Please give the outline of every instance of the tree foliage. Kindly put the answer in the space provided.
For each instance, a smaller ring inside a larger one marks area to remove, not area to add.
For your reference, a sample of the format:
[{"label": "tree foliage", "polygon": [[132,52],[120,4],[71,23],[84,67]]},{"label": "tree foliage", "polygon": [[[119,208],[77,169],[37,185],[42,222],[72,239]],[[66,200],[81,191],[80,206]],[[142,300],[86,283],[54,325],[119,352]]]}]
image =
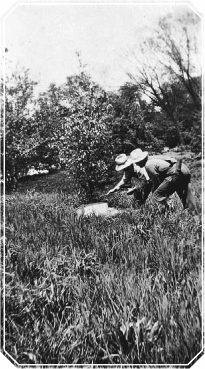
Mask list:
[{"label": "tree foliage", "polygon": [[163,146],[163,141],[158,138],[156,134],[154,137],[153,123],[156,113],[154,110],[153,104],[149,104],[143,99],[142,94],[138,86],[128,83],[127,83],[121,87],[118,94],[112,94],[110,97],[114,111],[114,120],[112,128],[112,137],[115,148],[115,153],[118,154],[121,152],[128,154],[137,147],[144,149],[148,148],[155,151],[159,151]]},{"label": "tree foliage", "polygon": [[[17,178],[19,173],[26,168],[30,158],[32,150],[38,143],[38,138],[36,135],[36,125],[33,119],[33,90],[36,82],[30,79],[28,70],[22,69],[23,70],[18,70],[9,77],[6,77],[5,86],[5,167],[6,179],[8,183],[13,181],[13,178]],[[2,147],[3,145],[3,133],[1,137]]]},{"label": "tree foliage", "polygon": [[96,84],[92,82],[90,78],[84,71],[80,75],[68,78],[66,83],[63,88],[64,99],[66,99],[68,108],[66,117],[64,138],[65,156],[70,162],[70,169],[75,179],[78,189],[84,196],[87,201],[91,200],[95,191],[99,187],[103,180],[105,181],[108,177],[110,165],[110,158],[112,157],[113,145],[110,133],[110,127],[112,122],[112,118],[107,112],[107,100],[105,92]]},{"label": "tree foliage", "polygon": [[39,97],[37,100],[35,112],[35,118],[36,124],[38,128],[39,140],[39,145],[36,149],[34,153],[34,161],[38,160],[43,164],[50,166],[53,164],[58,164],[62,155],[61,139],[64,134],[64,108],[61,104],[62,100],[62,93],[61,88],[52,83],[49,87],[47,91],[40,93]]},{"label": "tree foliage", "polygon": [[141,90],[152,102],[154,106],[159,107],[165,113],[168,120],[175,130],[177,138],[177,143],[184,143],[187,138],[186,129],[188,125],[194,134],[197,129],[197,136],[201,135],[198,129],[199,124],[196,119],[201,110],[201,66],[196,64],[198,64],[200,49],[198,33],[201,25],[199,17],[189,12],[175,19],[171,15],[160,20],[158,28],[153,36],[149,37],[142,42],[141,51],[144,57],[141,61],[133,55],[136,67],[134,73],[129,73],[132,82],[137,85]]}]

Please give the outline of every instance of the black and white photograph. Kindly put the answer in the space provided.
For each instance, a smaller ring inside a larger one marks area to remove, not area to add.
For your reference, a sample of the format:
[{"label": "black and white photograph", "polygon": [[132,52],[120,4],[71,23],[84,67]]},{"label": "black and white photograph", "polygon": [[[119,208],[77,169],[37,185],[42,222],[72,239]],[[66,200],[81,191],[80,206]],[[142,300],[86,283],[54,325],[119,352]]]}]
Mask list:
[{"label": "black and white photograph", "polygon": [[43,368],[69,367],[76,368],[161,368],[201,368],[204,362],[204,253],[203,249],[204,169],[203,165],[204,143],[204,15],[195,2],[169,1],[20,1],[8,3],[1,12],[1,51],[0,55],[1,77],[0,101],[1,115],[0,136],[1,158],[0,162],[1,188],[1,357],[10,367]]}]

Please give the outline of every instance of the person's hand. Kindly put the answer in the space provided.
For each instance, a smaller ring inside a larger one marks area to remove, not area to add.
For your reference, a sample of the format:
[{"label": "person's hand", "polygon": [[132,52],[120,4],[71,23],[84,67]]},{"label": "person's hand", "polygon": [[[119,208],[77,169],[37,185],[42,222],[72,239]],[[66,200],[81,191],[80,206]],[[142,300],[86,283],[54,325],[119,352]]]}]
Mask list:
[{"label": "person's hand", "polygon": [[111,190],[110,190],[106,193],[106,197],[107,196],[114,192],[112,188]]},{"label": "person's hand", "polygon": [[106,195],[108,196],[109,194],[113,193],[119,189],[117,188],[112,188],[114,189],[109,190]]}]

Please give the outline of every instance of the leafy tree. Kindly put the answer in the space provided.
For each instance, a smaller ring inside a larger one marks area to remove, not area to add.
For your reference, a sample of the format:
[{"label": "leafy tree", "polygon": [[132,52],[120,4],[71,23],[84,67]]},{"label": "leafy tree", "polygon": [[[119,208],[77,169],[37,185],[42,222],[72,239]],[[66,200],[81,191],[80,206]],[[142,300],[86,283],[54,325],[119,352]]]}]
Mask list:
[{"label": "leafy tree", "polygon": [[113,145],[110,133],[110,127],[112,122],[112,118],[107,112],[107,107],[108,103],[105,92],[96,84],[92,82],[90,78],[85,72],[81,72],[79,75],[67,78],[67,82],[62,88],[64,99],[67,103],[67,114],[64,126],[65,131],[63,141],[64,152],[67,159],[70,163],[70,171],[74,177],[77,188],[84,201],[91,201],[95,195],[95,193],[100,187],[108,179],[110,167],[110,160],[113,150]]},{"label": "leafy tree", "polygon": [[[33,111],[34,107],[33,94],[34,87],[37,83],[29,78],[29,71],[24,68],[20,70],[16,70],[11,76],[6,76],[5,83],[5,165],[6,181],[8,185],[17,181],[18,176],[26,167],[30,157],[32,149],[37,145],[36,130],[36,125],[33,119]],[[1,135],[1,141],[3,147],[3,135]]]},{"label": "leafy tree", "polygon": [[[167,72],[172,78],[172,80],[182,83],[189,96],[192,101],[195,108],[197,109],[201,109],[201,92],[200,79],[196,78],[196,74],[201,76],[201,65],[198,65],[197,58],[200,60],[200,48],[199,35],[201,31],[201,22],[199,17],[193,12],[188,12],[179,16],[176,21],[176,26],[173,20],[169,21],[166,17],[161,19],[159,23],[159,27],[158,36],[155,43],[155,47],[162,57],[161,62]],[[180,33],[179,41],[176,40],[176,35]],[[178,28],[180,23],[180,29]]]},{"label": "leafy tree", "polygon": [[64,137],[65,109],[62,104],[63,96],[61,87],[57,87],[53,82],[49,87],[48,90],[40,94],[36,104],[35,117],[36,124],[38,128],[39,140],[39,144],[33,153],[34,157],[34,161],[41,162],[42,164],[46,164],[50,166],[53,164],[59,164],[60,160],[62,156],[62,137]]},{"label": "leafy tree", "polygon": [[133,84],[136,84],[141,90],[153,103],[156,107],[160,107],[167,117],[168,121],[172,124],[175,129],[178,143],[184,143],[183,129],[187,124],[187,119],[192,125],[193,130],[196,130],[198,126],[195,120],[195,116],[201,111],[201,89],[200,82],[201,68],[197,64],[197,60],[200,60],[199,55],[199,40],[198,36],[201,24],[199,18],[193,13],[187,13],[175,19],[170,15],[160,20],[159,27],[154,35],[148,38],[142,42],[141,50],[144,59],[140,60],[134,56],[136,68],[134,73],[130,72],[129,75]]},{"label": "leafy tree", "polygon": [[153,124],[152,124],[155,114],[153,104],[149,104],[142,96],[142,94],[137,85],[127,83],[119,89],[119,93],[115,95],[111,95],[114,112],[114,121],[112,131],[112,136],[115,143],[116,153],[123,152],[129,154],[131,150],[135,149],[136,147],[140,147],[143,149],[150,149],[156,151],[160,150],[162,146],[164,146],[163,142],[153,135]]}]

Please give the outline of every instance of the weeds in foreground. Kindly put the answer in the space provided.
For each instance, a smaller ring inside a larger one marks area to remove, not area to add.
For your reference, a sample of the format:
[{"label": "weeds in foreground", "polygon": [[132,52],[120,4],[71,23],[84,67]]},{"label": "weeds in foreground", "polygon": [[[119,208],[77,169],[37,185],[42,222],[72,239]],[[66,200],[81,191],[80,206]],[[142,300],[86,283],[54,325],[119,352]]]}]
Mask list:
[{"label": "weeds in foreground", "polygon": [[173,205],[166,214],[153,210],[149,202],[142,208],[123,213],[113,218],[90,217],[77,219],[72,202],[66,195],[54,194],[27,193],[27,195],[12,195],[6,201],[5,290],[5,317],[6,350],[20,364],[180,364],[187,364],[201,349],[201,223],[186,211],[182,212],[176,198],[173,199]]}]

